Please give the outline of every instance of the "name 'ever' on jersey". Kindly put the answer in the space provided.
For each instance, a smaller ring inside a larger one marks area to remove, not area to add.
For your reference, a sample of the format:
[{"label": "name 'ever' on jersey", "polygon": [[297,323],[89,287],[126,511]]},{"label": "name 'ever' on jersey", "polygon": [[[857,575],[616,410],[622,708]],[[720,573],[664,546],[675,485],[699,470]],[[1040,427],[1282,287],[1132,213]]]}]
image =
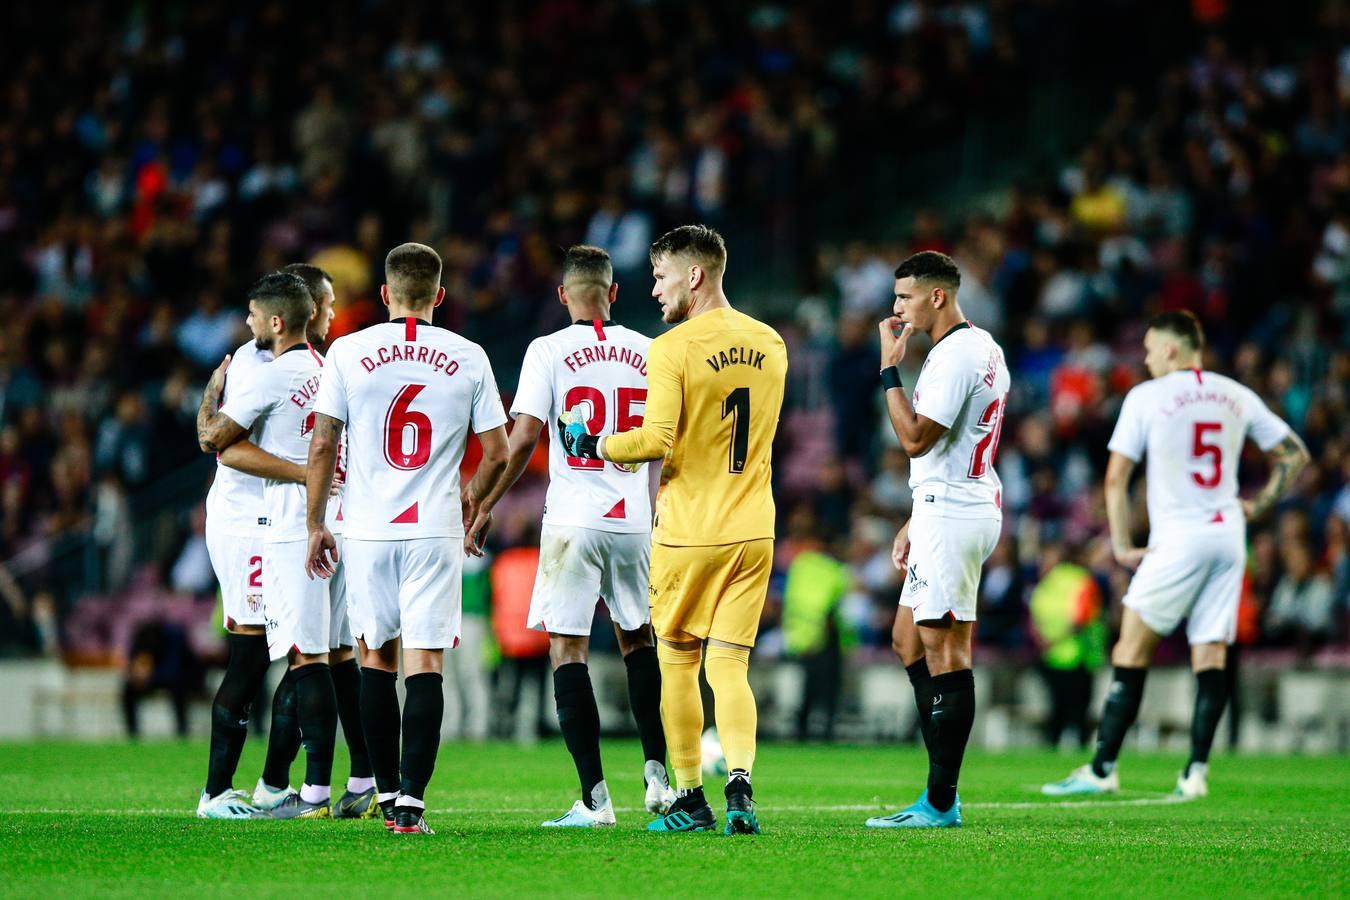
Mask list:
[{"label": "name 'ever' on jersey", "polygon": [[463,537],[459,471],[469,432],[482,433],[505,424],[506,418],[488,358],[480,346],[450,331],[409,317],[378,324],[333,341],[314,411],[346,423],[348,470],[343,506],[346,537],[372,541],[433,537]]},{"label": "name 'ever' on jersey", "polygon": [[[652,339],[613,322],[582,321],[532,341],[526,353],[511,411],[513,417],[525,414],[538,419],[550,429],[564,411],[581,411],[589,434],[623,433],[642,424],[647,396],[647,354]],[[613,532],[642,533],[652,529],[649,481],[645,465],[633,472],[615,463],[567,456],[558,440],[549,442],[549,482],[543,524],[575,526]]]},{"label": "name 'ever' on jersey", "polygon": [[1002,349],[988,332],[964,321],[940,338],[929,351],[913,391],[914,412],[948,428],[927,453],[910,461],[910,477],[915,515],[934,515],[949,518],[976,518],[1001,517],[1001,483],[994,465],[1011,380]]}]

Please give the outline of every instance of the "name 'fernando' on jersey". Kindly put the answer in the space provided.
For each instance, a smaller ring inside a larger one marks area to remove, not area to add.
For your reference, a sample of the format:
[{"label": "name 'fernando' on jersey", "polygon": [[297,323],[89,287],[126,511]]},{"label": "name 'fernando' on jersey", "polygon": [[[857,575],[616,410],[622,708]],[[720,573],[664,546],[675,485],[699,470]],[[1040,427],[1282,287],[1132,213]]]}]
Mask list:
[{"label": "name 'fernando' on jersey", "polygon": [[1270,410],[1252,390],[1221,374],[1188,368],[1137,384],[1126,396],[1108,448],[1136,462],[1147,455],[1147,507],[1152,534],[1207,524],[1242,526],[1245,521],[1238,499],[1237,469],[1243,442],[1249,434],[1262,450],[1269,451],[1289,435],[1290,427]]},{"label": "name 'fernando' on jersey", "polygon": [[994,466],[1010,384],[1010,379],[1003,351],[989,333],[965,321],[940,338],[928,353],[913,392],[914,412],[948,428],[927,453],[910,461],[910,477],[915,515],[935,515],[950,518],[983,518],[1001,515],[1001,483]]},{"label": "name 'fernando' on jersey", "polygon": [[348,480],[344,492],[345,535],[360,540],[398,540],[427,537],[463,537],[459,471],[470,427],[478,434],[505,424],[506,418],[488,358],[481,347],[457,334],[410,317],[377,324],[333,341],[314,412],[343,421],[347,427]]},{"label": "name 'fernando' on jersey", "polygon": [[[647,354],[652,339],[625,327],[605,322],[582,321],[532,341],[526,353],[510,415],[524,414],[536,417],[550,430],[564,411],[581,410],[589,434],[618,434],[642,425],[647,395]],[[560,441],[552,440],[549,449],[549,483],[543,523],[583,527],[613,532],[644,533],[651,530],[649,479],[645,465],[632,473],[615,463],[566,456]]]}]

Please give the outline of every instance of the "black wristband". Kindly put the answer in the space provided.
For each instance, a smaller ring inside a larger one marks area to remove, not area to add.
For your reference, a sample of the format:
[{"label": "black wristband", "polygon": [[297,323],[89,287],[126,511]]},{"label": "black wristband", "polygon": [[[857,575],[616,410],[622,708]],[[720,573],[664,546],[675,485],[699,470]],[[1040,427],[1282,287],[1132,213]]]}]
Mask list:
[{"label": "black wristband", "polygon": [[576,456],[581,458],[592,459],[600,459],[598,451],[598,446],[599,436],[595,435],[584,435],[578,438],[576,445]]},{"label": "black wristband", "polygon": [[881,369],[880,374],[883,390],[888,391],[892,389],[902,389],[903,387],[898,367],[894,365]]}]

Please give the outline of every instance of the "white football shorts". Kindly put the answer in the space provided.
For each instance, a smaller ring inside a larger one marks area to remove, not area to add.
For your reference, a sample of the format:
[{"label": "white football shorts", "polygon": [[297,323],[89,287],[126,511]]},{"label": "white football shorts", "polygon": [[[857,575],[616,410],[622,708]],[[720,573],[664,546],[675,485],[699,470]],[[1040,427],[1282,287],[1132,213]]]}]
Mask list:
[{"label": "white football shorts", "polygon": [[1168,538],[1158,536],[1151,539],[1149,552],[1144,556],[1123,599],[1124,605],[1135,610],[1150,629],[1163,636],[1171,634],[1183,619],[1188,619],[1186,633],[1190,644],[1230,643],[1235,639],[1239,604],[1246,561],[1245,536],[1243,530],[1226,527],[1211,532],[1200,526],[1185,533]]},{"label": "white football shorts", "polygon": [[[329,579],[310,578],[305,571],[308,542],[302,541],[268,542],[263,544],[266,591],[266,631],[270,658],[274,660],[286,658],[292,649],[305,654],[325,653],[340,646],[353,646],[344,590],[334,590],[333,580],[343,577],[341,560],[336,575]],[[337,536],[339,559],[345,550],[341,536]]]},{"label": "white football shorts", "polygon": [[463,539],[455,537],[430,537],[384,541],[346,538],[343,544],[346,589],[353,635],[374,649],[401,635],[404,649],[449,649],[457,645],[460,635],[463,557]]},{"label": "white football shorts", "polygon": [[950,617],[958,621],[976,620],[979,583],[983,565],[994,549],[1000,537],[1002,526],[1001,518],[965,519],[915,515],[911,520],[909,530],[908,576],[900,596],[900,604],[913,609],[913,617],[916,622],[932,621]]},{"label": "white football shorts", "polygon": [[250,625],[261,626],[265,624],[264,604],[263,549],[262,537],[240,537],[221,533],[208,519],[205,531],[208,553],[220,587],[225,628],[231,629],[238,625]]},{"label": "white football shorts", "polygon": [[527,623],[528,628],[566,635],[585,636],[590,634],[597,600],[605,601],[613,621],[626,631],[634,631],[650,621],[649,580],[651,537],[649,533],[617,533],[582,527],[545,524],[542,529],[540,558]]}]

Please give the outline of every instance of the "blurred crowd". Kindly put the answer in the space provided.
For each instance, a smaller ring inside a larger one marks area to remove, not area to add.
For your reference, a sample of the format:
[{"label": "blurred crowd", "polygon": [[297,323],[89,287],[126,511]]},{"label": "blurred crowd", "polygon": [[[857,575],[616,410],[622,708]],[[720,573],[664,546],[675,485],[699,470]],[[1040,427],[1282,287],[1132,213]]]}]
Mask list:
[{"label": "blurred crowd", "polygon": [[[103,595],[137,583],[132,501],[200,458],[191,433],[204,375],[245,338],[240,293],[261,272],[309,259],[335,275],[339,335],[383,318],[376,292],[387,247],[411,238],[441,250],[448,297],[436,320],[486,345],[508,394],[527,340],[566,321],[551,296],[562,247],[582,240],[609,248],[622,290],[616,316],[635,321],[648,289],[647,244],[671,224],[695,220],[768,234],[767,252],[800,260],[797,302],[763,311],[790,342],[791,384],[776,455],[781,541],[760,651],[802,661],[814,688],[802,716],[831,719],[844,657],[885,658],[899,584],[890,557],[892,537],[909,512],[908,470],[879,406],[874,323],[888,312],[895,264],[921,248],[951,252],[963,268],[963,310],[1004,344],[1015,384],[996,465],[1004,483],[1005,535],[982,579],[982,651],[1069,672],[1098,666],[1126,576],[1109,560],[1101,486],[1106,444],[1123,393],[1142,376],[1142,325],[1153,311],[1190,308],[1206,323],[1209,365],[1249,384],[1306,439],[1315,460],[1290,501],[1251,531],[1251,563],[1238,642],[1315,657],[1345,644],[1350,551],[1350,21],[1331,3],[1306,28],[1316,39],[1287,52],[1223,22],[1224,3],[1194,4],[1194,45],[1161,70],[1128,72],[1091,141],[1063,168],[1006,188],[986,204],[918,210],[900,241],[841,240],[812,226],[812,201],[824,191],[865,191],[867,166],[902,165],[907,142],[940,141],[1029,90],[1029,68],[1077,4],[996,0],[729,4],[554,0],[525,6],[336,4],[318,19],[293,4],[63,4],[59,10],[8,9],[0,121],[0,564],[23,557],[35,566],[0,568],[0,633],[16,650],[55,652],[75,599],[30,576],[61,539],[77,533],[93,540]],[[186,595],[212,592],[199,515],[185,504],[153,565],[153,584]],[[504,505],[492,546],[499,561],[535,538],[545,476],[537,465]],[[1266,473],[1258,453],[1243,460],[1242,485],[1250,490]],[[495,642],[529,657],[537,648],[503,630]],[[1139,538],[1148,528],[1137,486]]]}]

